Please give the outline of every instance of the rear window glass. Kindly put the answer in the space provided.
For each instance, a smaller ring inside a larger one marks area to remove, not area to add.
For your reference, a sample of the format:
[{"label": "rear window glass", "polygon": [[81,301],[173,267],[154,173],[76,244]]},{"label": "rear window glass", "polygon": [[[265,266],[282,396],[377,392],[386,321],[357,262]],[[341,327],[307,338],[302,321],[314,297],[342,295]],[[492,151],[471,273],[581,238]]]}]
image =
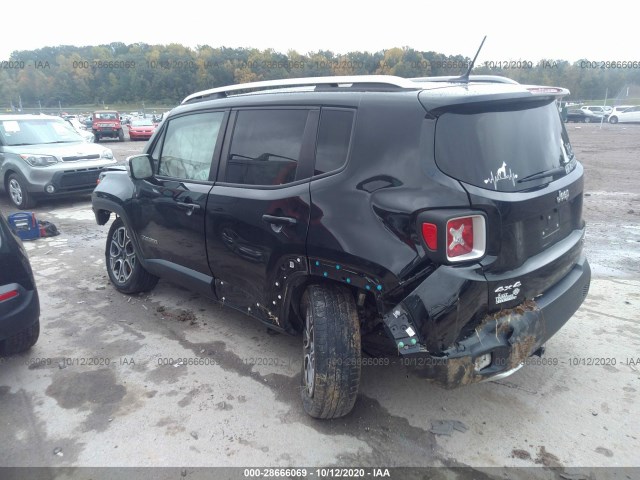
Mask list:
[{"label": "rear window glass", "polygon": [[[525,190],[545,183],[571,171],[575,163],[569,142],[555,102],[545,104],[526,102],[516,105],[476,107],[461,108],[441,115],[436,123],[435,157],[438,167],[446,174],[464,182],[483,188],[501,191],[514,191]],[[529,176],[555,169],[554,176],[528,180]]]},{"label": "rear window glass", "polygon": [[226,169],[225,182],[248,185],[279,185],[294,182],[303,141],[308,111],[303,109],[292,110],[280,109],[278,110],[245,110],[238,112]]}]

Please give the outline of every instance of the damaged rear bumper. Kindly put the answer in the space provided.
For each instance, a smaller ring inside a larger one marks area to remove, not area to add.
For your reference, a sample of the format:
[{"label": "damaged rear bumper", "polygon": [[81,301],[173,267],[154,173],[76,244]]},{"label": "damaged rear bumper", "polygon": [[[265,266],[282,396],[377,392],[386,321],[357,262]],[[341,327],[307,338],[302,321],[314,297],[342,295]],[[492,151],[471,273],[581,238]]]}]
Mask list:
[{"label": "damaged rear bumper", "polygon": [[[411,313],[429,308],[416,309],[416,305],[408,305],[405,300],[384,318],[390,336],[395,340],[403,364],[415,368],[416,374],[436,381],[446,387],[455,387],[503,377],[518,370],[527,358],[538,351],[571,317],[581,305],[588,292],[591,274],[587,259],[582,255],[567,274],[554,285],[533,300],[528,300],[514,307],[484,317],[466,338],[457,341],[449,348],[437,352],[429,351],[426,341],[421,338],[420,329]],[[408,297],[415,303],[417,295]]]}]

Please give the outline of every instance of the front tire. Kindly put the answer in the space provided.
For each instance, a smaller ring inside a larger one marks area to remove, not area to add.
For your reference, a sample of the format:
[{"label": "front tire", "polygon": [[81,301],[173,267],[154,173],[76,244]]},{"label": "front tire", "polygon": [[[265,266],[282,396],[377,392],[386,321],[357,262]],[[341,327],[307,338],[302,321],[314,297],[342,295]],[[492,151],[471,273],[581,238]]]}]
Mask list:
[{"label": "front tire", "polygon": [[584,119],[584,123],[591,123],[591,121],[590,117],[585,117]]},{"label": "front tire", "polygon": [[118,139],[120,142],[124,142],[125,140],[124,132],[121,128],[118,132]]},{"label": "front tire", "polygon": [[24,210],[33,207],[35,203],[28,191],[26,185],[18,175],[12,172],[7,179],[7,192],[12,203],[18,208]]},{"label": "front tire", "polygon": [[129,294],[149,291],[153,289],[158,282],[158,278],[146,271],[138,260],[129,232],[122,219],[119,216],[112,224],[108,234],[105,251],[106,265],[109,277],[112,283],[118,291]]},{"label": "front tire", "polygon": [[609,123],[613,124],[617,124],[618,122],[618,118],[615,116],[609,118]]},{"label": "front tire", "polygon": [[303,337],[302,398],[303,406],[306,413],[315,418],[328,419],[345,416],[353,409],[358,393],[361,369],[361,341],[359,321],[353,296],[348,288],[336,285],[311,285],[304,293],[301,306],[305,321]]}]

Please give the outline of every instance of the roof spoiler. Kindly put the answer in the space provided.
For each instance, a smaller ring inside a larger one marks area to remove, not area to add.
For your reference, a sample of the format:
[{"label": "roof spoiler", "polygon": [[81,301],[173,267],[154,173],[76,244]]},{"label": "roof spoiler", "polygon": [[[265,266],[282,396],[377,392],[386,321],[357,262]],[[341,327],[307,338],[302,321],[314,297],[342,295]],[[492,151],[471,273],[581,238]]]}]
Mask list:
[{"label": "roof spoiler", "polygon": [[[519,84],[518,82],[507,77],[492,75],[470,75],[468,78],[468,82],[493,83],[515,84]],[[411,78],[410,80],[418,83],[427,82],[437,82],[460,83],[460,76],[438,76],[436,77],[421,77]]]}]

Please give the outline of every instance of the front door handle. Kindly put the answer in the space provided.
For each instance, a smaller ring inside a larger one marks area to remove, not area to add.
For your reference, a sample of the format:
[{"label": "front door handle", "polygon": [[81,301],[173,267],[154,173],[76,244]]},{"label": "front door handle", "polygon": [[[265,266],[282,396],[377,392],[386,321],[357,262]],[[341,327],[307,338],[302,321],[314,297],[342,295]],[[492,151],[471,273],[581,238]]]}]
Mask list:
[{"label": "front door handle", "polygon": [[186,209],[186,215],[192,215],[195,210],[199,210],[201,208],[200,205],[193,203],[177,202],[178,207],[185,209]]},{"label": "front door handle", "polygon": [[278,216],[268,215],[266,214],[261,217],[266,222],[275,225],[281,225],[279,226],[288,225],[297,225],[297,219],[290,217]]}]

